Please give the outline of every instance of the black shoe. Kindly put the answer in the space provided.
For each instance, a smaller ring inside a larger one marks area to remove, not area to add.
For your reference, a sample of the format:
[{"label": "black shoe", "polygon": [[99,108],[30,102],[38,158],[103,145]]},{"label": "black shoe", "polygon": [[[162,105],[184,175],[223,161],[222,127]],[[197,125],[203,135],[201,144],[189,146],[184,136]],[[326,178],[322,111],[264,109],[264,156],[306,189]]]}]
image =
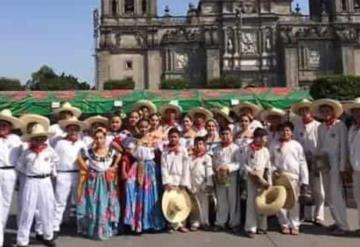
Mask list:
[{"label": "black shoe", "polygon": [[213,229],[214,232],[217,232],[224,231],[224,227],[220,226],[214,226]]},{"label": "black shoe", "polygon": [[250,231],[246,231],[248,232],[245,232],[246,237],[251,238],[251,239],[255,238],[255,233]]},{"label": "black shoe", "polygon": [[29,245],[16,245],[16,247],[29,247]]},{"label": "black shoe", "polygon": [[50,247],[56,247],[56,242],[53,240],[44,240],[43,243],[45,246]]},{"label": "black shoe", "polygon": [[44,238],[42,234],[36,234],[35,239],[39,242],[43,242],[44,240]]},{"label": "black shoe", "polygon": [[267,233],[267,231],[262,229],[257,229],[257,234],[260,235],[266,235]]},{"label": "black shoe", "polygon": [[54,231],[53,236],[53,240],[56,240],[59,236],[60,232],[58,231]]}]

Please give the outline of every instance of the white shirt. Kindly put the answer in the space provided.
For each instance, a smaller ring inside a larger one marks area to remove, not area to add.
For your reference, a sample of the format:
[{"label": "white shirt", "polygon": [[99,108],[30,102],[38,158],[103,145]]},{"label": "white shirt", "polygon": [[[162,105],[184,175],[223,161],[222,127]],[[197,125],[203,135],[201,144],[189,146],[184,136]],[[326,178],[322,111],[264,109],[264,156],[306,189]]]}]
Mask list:
[{"label": "white shirt", "polygon": [[191,191],[194,193],[205,190],[206,186],[212,186],[213,184],[212,177],[214,173],[213,170],[212,162],[212,158],[207,154],[204,155],[191,160],[190,171],[191,169]]},{"label": "white shirt", "polygon": [[318,129],[318,146],[317,153],[321,154],[325,153],[329,155],[329,159],[332,172],[337,172],[346,170],[346,164],[348,155],[347,150],[347,130],[345,125],[340,120],[336,120],[334,124],[329,127],[324,123],[321,124]]},{"label": "white shirt", "polygon": [[38,154],[37,154],[29,149],[23,151],[17,162],[16,169],[22,173],[28,176],[45,175],[52,174],[50,175],[56,176],[56,167],[59,162],[59,158],[54,149],[49,146],[48,147]]},{"label": "white shirt", "polygon": [[155,152],[154,154],[155,149],[153,147],[149,147],[143,146],[138,145],[135,150],[134,152],[134,156],[137,160],[142,161],[150,160],[154,160],[155,156]]},{"label": "white shirt", "polygon": [[116,151],[112,149],[109,149],[107,154],[103,157],[98,156],[94,153],[92,149],[84,150],[84,148],[81,152],[83,157],[87,163],[87,164],[89,168],[98,172],[104,172],[108,170],[111,166],[113,163],[116,156]]},{"label": "white shirt", "polygon": [[302,121],[298,121],[298,122],[294,130],[294,135],[296,140],[300,142],[300,143],[303,147],[305,153],[311,153],[312,155],[316,154],[317,145],[318,139],[318,129],[320,125],[319,121],[314,120],[308,124],[304,124]]},{"label": "white shirt", "polygon": [[360,129],[356,129],[358,128],[354,125],[352,125],[349,131],[348,138],[349,152],[349,156],[350,162],[354,171],[360,171]]},{"label": "white shirt", "polygon": [[166,147],[162,155],[161,167],[162,177],[162,182],[165,186],[167,184],[175,186],[185,186],[189,188],[191,187],[190,182],[190,161],[186,149],[180,146],[179,153],[169,152]]},{"label": "white shirt", "polygon": [[49,142],[52,147],[55,147],[57,142],[66,136],[66,134],[62,129],[59,124],[54,124],[50,126],[49,131],[50,132],[56,134],[51,138],[50,138]]},{"label": "white shirt", "polygon": [[20,139],[17,135],[11,134],[4,138],[0,138],[0,167],[15,167],[16,165],[17,160],[21,154],[22,150],[22,143]]},{"label": "white shirt", "polygon": [[298,180],[300,184],[309,184],[309,174],[307,164],[304,153],[303,149],[300,143],[294,140],[291,140],[287,142],[282,142],[278,141],[276,144],[271,147],[271,151],[273,159],[273,166],[275,170],[279,170],[282,172],[286,172],[292,174],[293,178]]},{"label": "white shirt", "polygon": [[[269,174],[271,174],[271,159],[270,152],[267,147],[264,147],[256,151],[254,150],[249,146],[248,146],[244,154],[244,169],[246,173],[251,171],[255,172],[260,175],[263,176],[266,169],[268,170]],[[271,182],[271,175],[268,178],[270,181],[267,182]]]},{"label": "white shirt", "polygon": [[63,139],[58,141],[55,147],[55,151],[58,155],[60,158],[60,160],[56,168],[58,172],[59,171],[68,171],[79,170],[78,166],[76,162],[80,154],[81,150],[86,148],[86,146],[84,142],[80,140],[79,140],[75,142],[74,143],[66,139]]},{"label": "white shirt", "polygon": [[235,143],[231,143],[229,146],[225,147],[221,145],[217,146],[214,151],[213,162],[213,163],[215,170],[220,166],[225,165],[229,168],[230,173],[239,170],[240,166],[240,161],[241,159],[239,147]]},{"label": "white shirt", "polygon": [[[255,119],[253,119],[249,125],[248,129],[249,128],[253,133],[257,128],[264,128],[263,124],[259,121]],[[239,123],[237,123],[234,128],[234,133],[238,133],[238,132],[242,131],[242,128],[241,128]]]}]

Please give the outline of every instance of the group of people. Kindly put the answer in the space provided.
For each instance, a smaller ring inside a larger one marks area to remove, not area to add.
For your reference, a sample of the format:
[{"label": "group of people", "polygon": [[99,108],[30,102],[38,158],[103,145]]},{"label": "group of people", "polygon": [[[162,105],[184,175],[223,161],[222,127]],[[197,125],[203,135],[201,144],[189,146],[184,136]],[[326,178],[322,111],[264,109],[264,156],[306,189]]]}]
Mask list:
[{"label": "group of people", "polygon": [[[329,206],[334,224],[326,227],[332,234],[343,235],[349,230],[342,184],[352,171],[355,201],[360,209],[360,98],[343,105],[336,100],[321,99],[313,102],[306,100],[294,104],[289,111],[273,108],[263,110],[261,106],[248,102],[242,102],[231,109],[227,108],[209,110],[202,107],[196,107],[185,114],[176,102],[171,102],[158,108],[151,102],[144,99],[136,103],[126,119],[121,112],[108,117],[96,115],[80,121],[81,111],[67,102],[54,111],[58,121],[51,126],[48,118],[34,114],[24,114],[18,118],[14,117],[8,109],[1,110],[0,116],[0,247],[4,244],[4,232],[14,192],[17,188],[17,246],[28,246],[33,224],[37,239],[47,246],[55,246],[55,240],[70,218],[75,216],[78,234],[92,239],[105,240],[126,231],[137,233],[163,231],[180,231],[185,233],[190,230],[239,231],[241,222],[240,203],[246,201],[245,233],[250,238],[267,233],[267,216],[258,210],[257,199],[260,194],[269,190],[278,178],[286,176],[295,192],[295,203],[276,212],[282,234],[298,235],[301,222],[298,198],[306,191],[310,191],[313,204],[305,206],[304,220],[325,227],[324,202]],[[167,193],[185,191],[198,202],[200,214],[192,213],[178,221],[169,219],[184,208],[171,202],[167,202],[168,209],[164,208],[163,198]],[[352,124],[349,130],[339,118],[345,113],[353,118]],[[216,199],[215,213],[210,210],[210,194]],[[22,137],[14,133],[20,129]]]}]

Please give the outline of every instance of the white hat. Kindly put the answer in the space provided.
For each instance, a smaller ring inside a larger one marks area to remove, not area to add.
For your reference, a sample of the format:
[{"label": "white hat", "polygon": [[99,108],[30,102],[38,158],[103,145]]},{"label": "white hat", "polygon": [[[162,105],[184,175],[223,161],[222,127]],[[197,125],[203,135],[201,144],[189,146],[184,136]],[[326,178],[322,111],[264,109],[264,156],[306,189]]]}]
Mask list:
[{"label": "white hat", "polygon": [[191,199],[189,195],[185,190],[175,189],[176,190],[165,191],[162,198],[162,209],[164,216],[168,222],[173,223],[179,223],[187,219],[190,214],[192,208],[192,204]]},{"label": "white hat", "polygon": [[300,109],[305,108],[311,108],[312,104],[312,102],[307,99],[304,99],[299,102],[294,104],[293,106],[292,104],[291,110],[294,114],[299,115],[300,115]]},{"label": "white hat", "polygon": [[206,118],[206,120],[212,118],[213,118],[213,116],[212,112],[202,107],[196,107],[192,109],[188,112],[189,116],[191,116],[194,120],[194,116],[197,114],[203,114]]},{"label": "white hat", "polygon": [[139,111],[142,107],[147,107],[149,110],[150,114],[156,113],[157,112],[157,108],[155,104],[152,102],[148,100],[139,100],[139,101],[135,103],[134,108],[135,111]]},{"label": "white hat", "polygon": [[282,118],[286,116],[286,112],[280,109],[276,108],[272,108],[264,110],[260,113],[260,117],[262,121],[267,121],[267,119],[271,116],[278,116]]},{"label": "white hat", "polygon": [[81,114],[81,110],[78,108],[72,106],[69,102],[65,102],[62,106],[62,107],[59,108],[54,110],[54,111],[55,114],[59,114],[60,112],[67,111],[71,112],[73,115],[74,116],[78,118]]},{"label": "white hat", "polygon": [[343,109],[341,104],[339,101],[331,99],[321,99],[314,101],[311,107],[311,110],[314,115],[320,117],[320,107],[325,105],[329,106],[334,110],[335,116],[336,118],[340,117],[343,113]]},{"label": "white hat", "polygon": [[239,105],[234,106],[232,110],[234,111],[237,116],[240,116],[243,108],[250,108],[252,110],[253,116],[257,116],[262,109],[263,111],[263,108],[262,107],[247,101],[245,101],[238,104]]},{"label": "white hat", "polygon": [[18,118],[14,117],[13,117],[12,113],[9,109],[5,109],[0,112],[0,120],[8,122],[11,124],[13,129],[16,129],[21,127],[21,123]]},{"label": "white hat", "polygon": [[175,111],[178,118],[181,116],[182,110],[181,106],[179,105],[177,101],[173,101],[169,102],[170,103],[164,105],[159,108],[159,112],[162,116],[162,117],[164,116],[166,111],[170,109]]},{"label": "white hat", "polygon": [[226,119],[230,124],[231,122],[232,124],[233,120],[230,116],[229,113],[230,115],[230,109],[228,107],[224,107],[220,109],[219,108],[215,108],[211,109],[211,112],[215,115],[213,116],[219,115]]},{"label": "white hat", "polygon": [[60,127],[64,130],[66,130],[66,128],[70,125],[75,125],[79,127],[80,129],[81,130],[86,129],[87,126],[86,125],[83,121],[78,120],[77,117],[74,116],[70,118],[70,119],[58,121],[60,122],[58,123]]},{"label": "white hat", "polygon": [[22,132],[25,133],[27,132],[28,125],[32,123],[37,123],[42,125],[43,126],[48,130],[50,126],[50,120],[46,117],[36,114],[23,114],[19,119],[22,125]]},{"label": "white hat", "polygon": [[26,141],[27,141],[35,137],[45,137],[50,138],[54,136],[55,134],[56,133],[49,132],[45,127],[38,123],[33,126],[28,134],[24,135],[23,140]]},{"label": "white hat", "polygon": [[89,128],[95,123],[99,123],[104,125],[107,126],[109,122],[108,118],[98,115],[96,116],[90,117],[84,120],[85,125],[86,123],[87,128]]},{"label": "white hat", "polygon": [[275,215],[280,212],[280,210],[284,207],[286,200],[286,188],[283,186],[272,186],[266,190],[264,190],[259,194],[258,195],[255,200],[255,206],[257,213],[263,215],[268,216]]},{"label": "white hat", "polygon": [[360,109],[360,97],[355,99],[349,103],[344,104],[343,107],[344,111],[348,114],[351,114],[351,111],[354,109]]}]

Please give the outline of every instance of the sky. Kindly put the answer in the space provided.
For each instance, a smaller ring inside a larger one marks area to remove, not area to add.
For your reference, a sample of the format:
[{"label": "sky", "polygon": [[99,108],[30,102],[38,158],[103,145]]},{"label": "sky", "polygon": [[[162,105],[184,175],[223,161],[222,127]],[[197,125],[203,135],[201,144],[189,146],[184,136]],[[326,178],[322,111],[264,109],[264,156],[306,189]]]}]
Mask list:
[{"label": "sky", "polygon": [[[0,0],[0,77],[7,77],[20,79],[23,84],[31,77],[31,73],[36,71],[43,65],[49,65],[58,73],[64,72],[75,76],[93,85],[94,81],[94,60],[92,56],[94,52],[93,46],[92,29],[92,11],[99,6],[99,0]],[[158,0],[159,15],[161,15],[165,6],[168,5],[172,15],[185,15],[189,2],[197,4],[198,0]],[[305,13],[308,11],[307,0],[293,0],[299,3]]]}]

